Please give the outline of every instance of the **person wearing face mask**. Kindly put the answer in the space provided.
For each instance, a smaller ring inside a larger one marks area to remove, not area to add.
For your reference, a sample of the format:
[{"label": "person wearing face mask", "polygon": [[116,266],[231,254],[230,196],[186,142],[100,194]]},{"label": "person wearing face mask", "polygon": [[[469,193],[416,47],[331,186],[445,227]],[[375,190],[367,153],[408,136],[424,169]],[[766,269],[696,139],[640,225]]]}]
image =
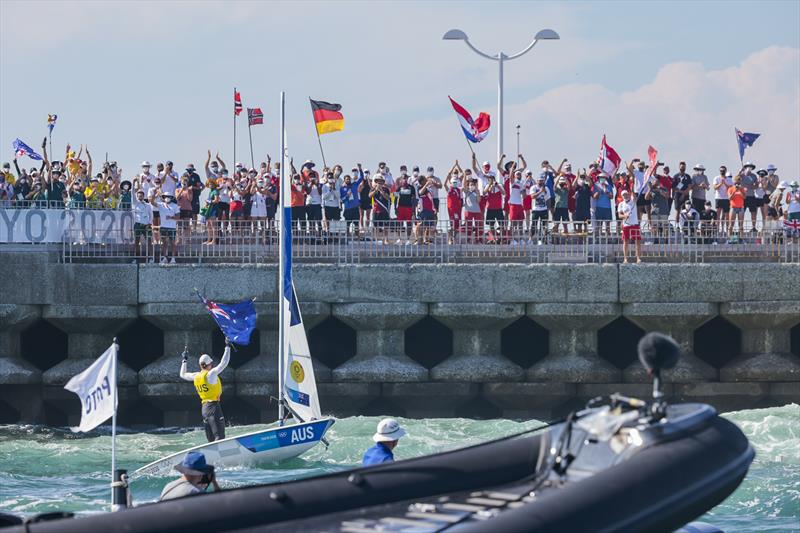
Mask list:
[{"label": "person wearing face mask", "polygon": [[582,168],[579,171],[573,186],[575,190],[575,212],[573,215],[573,225],[576,232],[581,233],[587,229],[587,224],[591,216],[590,208],[591,204],[591,183],[586,174],[586,170]]},{"label": "person wearing face mask", "polygon": [[538,175],[535,182],[531,188],[530,192],[532,199],[532,212],[530,233],[532,238],[535,234],[541,244],[543,236],[547,233],[548,228],[549,204],[549,191],[546,186],[546,177],[543,173]]},{"label": "person wearing face mask", "polygon": [[463,204],[462,193],[461,168],[457,159],[454,165],[448,173],[445,180],[444,185],[447,195],[447,203],[448,215],[450,223],[449,244],[453,244],[455,236],[461,229],[461,224]]},{"label": "person wearing face mask", "polygon": [[741,186],[745,193],[744,206],[745,210],[750,212],[751,216],[752,226],[751,231],[756,231],[756,227],[757,213],[760,208],[759,202],[756,198],[756,189],[758,182],[758,178],[754,171],[756,167],[753,163],[747,162],[739,172],[737,176],[741,177]]},{"label": "person wearing face mask", "polygon": [[504,189],[495,181],[494,175],[487,175],[488,179],[487,184],[482,193],[485,198],[486,204],[486,222],[489,227],[489,240],[494,243],[499,242],[498,238],[503,229],[505,217],[503,210]]},{"label": "person wearing face mask", "polygon": [[179,209],[178,238],[182,241],[189,237],[189,230],[190,222],[193,216],[192,206],[194,194],[194,189],[190,186],[188,173],[181,176],[180,186],[176,191],[176,202]]},{"label": "person wearing face mask", "polygon": [[176,247],[175,243],[177,222],[180,217],[179,208],[175,201],[175,196],[165,193],[161,197],[161,201],[157,201],[153,197],[154,207],[160,212],[160,238],[162,242],[162,252],[160,264],[175,263]]},{"label": "person wearing face mask", "polygon": [[397,181],[397,188],[395,198],[395,212],[399,226],[404,226],[406,238],[405,243],[407,245],[411,243],[410,238],[412,230],[413,211],[417,200],[417,191],[407,178],[401,176]]},{"label": "person wearing face mask", "polygon": [[42,144],[42,149],[45,172],[43,169],[42,175],[44,183],[45,193],[45,199],[48,207],[59,209],[64,207],[64,203],[63,199],[66,194],[66,187],[62,180],[61,169],[51,164],[48,158],[46,147],[46,137]]},{"label": "person wearing face mask", "polygon": [[371,195],[372,187],[372,183],[369,170],[363,171],[364,176],[358,187],[358,191],[360,207],[360,226],[362,232],[366,232],[369,226],[372,216],[372,199]]},{"label": "person wearing face mask", "polygon": [[[134,240],[135,254],[137,258],[145,256],[143,246],[146,250],[147,244],[151,240],[153,205],[145,200],[145,192],[140,188],[136,193],[132,201],[132,209],[134,220]],[[153,259],[148,258],[148,262],[153,262]]]},{"label": "person wearing face mask", "polygon": [[291,202],[292,223],[296,227],[300,226],[301,221],[304,221],[306,217],[306,199],[307,191],[306,187],[303,183],[302,178],[299,174],[294,174],[292,178],[291,187],[291,194],[290,198]]},{"label": "person wearing face mask", "polygon": [[339,187],[337,186],[335,174],[332,172],[326,173],[326,181],[322,188],[322,201],[324,213],[324,231],[329,232],[331,223],[339,222],[341,216],[341,196]]},{"label": "person wearing face mask", "polygon": [[673,205],[675,213],[675,223],[679,224],[680,221],[679,214],[685,202],[689,197],[689,193],[692,186],[692,178],[686,171],[686,163],[682,160],[679,164],[679,172],[674,175],[672,181],[673,201]]},{"label": "person wearing face mask", "polygon": [[340,190],[340,197],[342,201],[344,209],[343,215],[346,222],[348,235],[351,231],[356,232],[358,228],[352,226],[356,226],[359,220],[360,208],[359,189],[364,181],[364,173],[360,162],[352,170],[352,175],[345,175]]},{"label": "person wearing face mask", "polygon": [[204,207],[201,208],[200,215],[204,217],[207,235],[207,240],[202,243],[205,246],[211,246],[216,244],[217,223],[219,200],[219,193],[217,183],[215,179],[209,179],[206,184],[209,191]]},{"label": "person wearing face mask", "polygon": [[464,193],[464,221],[469,242],[472,243],[478,241],[480,232],[482,232],[483,222],[483,213],[481,205],[481,195],[478,184],[478,179],[472,176],[465,177],[466,185]]},{"label": "person wearing face mask", "polygon": [[438,218],[439,208],[439,198],[440,190],[444,187],[441,179],[434,174],[434,167],[428,166],[426,173],[426,179],[428,183],[428,186],[433,197],[434,211]]},{"label": "person wearing face mask", "polygon": [[514,170],[508,181],[507,193],[508,203],[508,213],[511,235],[511,246],[517,246],[523,237],[523,225],[525,218],[524,208],[525,188],[522,178],[522,172],[519,170]]}]

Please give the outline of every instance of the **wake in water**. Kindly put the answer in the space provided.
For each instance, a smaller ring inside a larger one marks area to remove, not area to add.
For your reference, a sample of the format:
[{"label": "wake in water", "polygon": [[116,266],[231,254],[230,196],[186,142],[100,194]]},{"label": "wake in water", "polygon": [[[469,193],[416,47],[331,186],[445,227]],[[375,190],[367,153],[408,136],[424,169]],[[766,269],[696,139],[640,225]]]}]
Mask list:
[{"label": "wake in water", "polygon": [[[87,436],[78,436],[67,430],[37,426],[0,426],[0,511],[28,514],[59,510],[79,512],[107,511],[109,503],[110,436],[105,427]],[[783,531],[800,530],[800,406],[794,404],[783,407],[727,413],[726,417],[740,426],[755,448],[757,455],[749,474],[737,491],[704,519],[726,530],[751,531]],[[352,417],[338,420],[329,432],[330,448],[316,447],[302,457],[278,465],[222,470],[219,477],[223,488],[293,479],[327,473],[358,465],[364,450],[372,444],[370,438],[380,417]],[[537,420],[521,423],[508,420],[430,419],[422,420],[400,419],[410,434],[395,451],[398,459],[428,454],[489,440],[537,426]],[[118,464],[130,471],[169,454],[205,442],[203,430],[173,428],[156,432],[140,433],[121,430],[117,442]],[[143,478],[132,482],[133,500],[139,503],[156,499],[164,485],[176,476]],[[230,427],[231,436],[255,430],[265,426]]]}]

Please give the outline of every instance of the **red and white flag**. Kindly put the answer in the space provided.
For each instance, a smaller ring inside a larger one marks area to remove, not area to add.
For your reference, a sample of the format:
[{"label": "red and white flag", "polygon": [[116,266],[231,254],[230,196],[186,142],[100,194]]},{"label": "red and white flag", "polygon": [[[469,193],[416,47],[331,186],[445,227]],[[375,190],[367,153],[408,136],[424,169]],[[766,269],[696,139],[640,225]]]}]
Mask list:
[{"label": "red and white flag", "polygon": [[600,152],[598,160],[598,163],[601,170],[610,176],[614,174],[621,163],[621,158],[614,149],[607,144],[605,135],[603,135]]},{"label": "red and white flag", "polygon": [[658,151],[653,147],[649,145],[648,150],[649,167],[647,169],[645,173],[645,180],[647,180],[655,173],[657,165],[657,159]]},{"label": "red and white flag", "polygon": [[237,117],[240,113],[241,113],[243,109],[241,97],[239,92],[235,90],[234,91],[234,112]]},{"label": "red and white flag", "polygon": [[249,125],[259,125],[263,124],[263,114],[261,108],[249,108],[247,109]]}]

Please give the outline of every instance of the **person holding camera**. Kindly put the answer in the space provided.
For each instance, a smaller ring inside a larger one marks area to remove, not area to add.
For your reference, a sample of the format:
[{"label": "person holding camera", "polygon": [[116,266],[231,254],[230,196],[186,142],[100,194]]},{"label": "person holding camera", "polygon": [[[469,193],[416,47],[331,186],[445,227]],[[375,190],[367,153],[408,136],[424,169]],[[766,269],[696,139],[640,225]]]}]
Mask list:
[{"label": "person holding camera", "polygon": [[204,454],[197,452],[188,452],[181,464],[175,466],[174,469],[182,474],[180,478],[172,481],[165,486],[160,495],[159,501],[164,501],[207,492],[209,486],[213,486],[216,493],[222,490],[216,479],[215,470],[214,466],[207,464]]},{"label": "person holding camera", "polygon": [[204,424],[207,440],[211,442],[225,438],[225,421],[220,401],[222,392],[222,383],[219,376],[226,368],[230,360],[231,344],[230,339],[225,337],[225,349],[221,361],[217,366],[213,366],[213,359],[207,354],[200,355],[199,364],[201,370],[197,372],[187,372],[188,354],[186,348],[182,354],[182,363],[180,369],[180,377],[185,380],[193,382],[202,403],[201,412]]}]

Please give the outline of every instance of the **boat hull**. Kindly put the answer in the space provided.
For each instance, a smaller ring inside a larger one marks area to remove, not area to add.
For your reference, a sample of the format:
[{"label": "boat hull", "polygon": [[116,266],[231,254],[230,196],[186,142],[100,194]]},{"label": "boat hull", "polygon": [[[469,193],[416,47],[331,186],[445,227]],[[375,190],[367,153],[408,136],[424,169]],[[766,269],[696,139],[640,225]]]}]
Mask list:
[{"label": "boat hull", "polygon": [[535,481],[559,437],[558,429],[538,435],[507,439],[433,455],[278,484],[247,487],[144,506],[119,513],[30,525],[29,532],[123,530],[148,532],[199,529],[216,530],[296,532],[301,531],[401,531],[390,526],[405,523],[409,531],[430,532],[444,530],[461,532],[580,531],[628,532],[633,531],[672,531],[696,518],[726,498],[741,483],[755,454],[740,429],[706,407],[689,405],[683,410],[697,415],[676,418],[687,422],[666,425],[654,424],[643,438],[654,438],[651,444],[628,455],[614,454],[604,457],[601,448],[585,450],[563,483],[556,478],[542,484]]},{"label": "boat hull", "polygon": [[302,455],[319,443],[334,422],[333,417],[308,422],[279,426],[203,444],[177,452],[136,470],[131,476],[133,480],[139,476],[160,475],[171,472],[175,465],[179,464],[188,452],[200,452],[204,454],[208,463],[219,467],[244,466],[258,464],[276,463]]}]

